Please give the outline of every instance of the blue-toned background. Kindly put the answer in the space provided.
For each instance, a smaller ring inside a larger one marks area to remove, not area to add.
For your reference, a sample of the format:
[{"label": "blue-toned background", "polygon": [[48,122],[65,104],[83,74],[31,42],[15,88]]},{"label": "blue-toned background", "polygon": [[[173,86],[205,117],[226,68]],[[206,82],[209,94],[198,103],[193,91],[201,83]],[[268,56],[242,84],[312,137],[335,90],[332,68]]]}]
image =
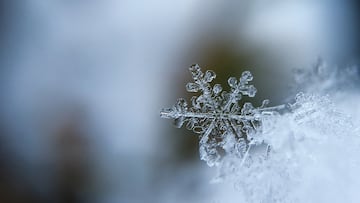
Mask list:
[{"label": "blue-toned background", "polygon": [[263,99],[270,98],[273,105],[279,104],[291,97],[292,72],[294,68],[309,69],[321,58],[340,67],[357,64],[359,57],[359,28],[357,18],[360,8],[357,1],[288,1],[284,0],[268,1],[255,0],[224,1],[186,0],[181,1],[79,0],[74,1],[60,0],[0,1],[0,202],[166,202],[206,202],[227,200],[226,188],[208,183],[215,172],[198,159],[196,136],[183,130],[174,129],[169,121],[158,118],[161,108],[171,106],[179,96],[190,97],[185,91],[185,83],[191,79],[186,67],[197,62],[205,69],[211,69],[218,73],[217,82],[225,85],[227,76],[239,76],[243,70],[251,70],[255,78],[254,83],[258,90],[256,105]]}]

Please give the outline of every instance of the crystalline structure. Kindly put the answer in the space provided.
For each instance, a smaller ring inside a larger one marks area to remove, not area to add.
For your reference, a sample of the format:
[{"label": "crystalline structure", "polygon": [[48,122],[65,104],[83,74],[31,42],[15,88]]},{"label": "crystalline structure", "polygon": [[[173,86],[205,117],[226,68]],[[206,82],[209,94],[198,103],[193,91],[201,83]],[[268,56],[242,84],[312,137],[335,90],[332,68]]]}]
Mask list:
[{"label": "crystalline structure", "polygon": [[242,107],[239,105],[239,101],[245,96],[254,97],[257,91],[255,87],[248,83],[253,80],[252,74],[248,71],[243,72],[240,78],[230,77],[227,82],[230,87],[230,92],[224,91],[220,84],[211,85],[210,83],[214,80],[216,76],[215,72],[209,70],[203,73],[198,65],[192,65],[189,69],[194,81],[186,85],[187,92],[198,93],[200,96],[193,96],[191,100],[191,106],[182,98],[178,99],[176,104],[171,108],[166,108],[161,111],[161,117],[166,118],[173,119],[175,126],[179,128],[186,124],[186,128],[200,135],[200,159],[206,161],[209,166],[218,165],[223,154],[231,154],[245,161],[248,158],[250,149],[259,145],[263,145],[262,141],[255,139],[257,133],[262,131],[262,123],[267,117],[277,115],[277,111],[285,106],[266,107],[269,101],[265,99],[260,107],[255,107],[250,103],[244,103]]}]

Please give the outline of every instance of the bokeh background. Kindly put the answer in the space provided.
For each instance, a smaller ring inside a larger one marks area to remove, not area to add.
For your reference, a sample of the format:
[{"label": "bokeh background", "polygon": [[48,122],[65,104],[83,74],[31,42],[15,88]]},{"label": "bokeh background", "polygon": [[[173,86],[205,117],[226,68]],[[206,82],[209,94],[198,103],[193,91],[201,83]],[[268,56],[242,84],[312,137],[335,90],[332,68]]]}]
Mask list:
[{"label": "bokeh background", "polygon": [[301,1],[281,0],[264,1],[256,0],[222,1],[188,0],[179,1],[81,0],[70,1],[64,0],[14,0],[0,2],[0,202],[105,202],[225,202],[233,197],[226,193],[229,186],[209,183],[215,171],[199,160],[197,138],[195,134],[173,128],[170,122],[159,118],[161,108],[171,106],[179,96],[192,97],[185,90],[185,85],[191,78],[187,70],[189,65],[197,63],[204,69],[214,70],[217,74],[216,82],[226,86],[226,79],[230,76],[239,76],[243,70],[250,70],[255,77],[254,83],[258,90],[257,99],[253,101],[258,106],[263,99],[270,99],[273,105],[282,103],[292,96],[293,70],[311,68],[321,58],[328,63],[341,67],[357,64],[359,57],[359,27],[357,19],[360,11],[359,3],[354,0]]}]

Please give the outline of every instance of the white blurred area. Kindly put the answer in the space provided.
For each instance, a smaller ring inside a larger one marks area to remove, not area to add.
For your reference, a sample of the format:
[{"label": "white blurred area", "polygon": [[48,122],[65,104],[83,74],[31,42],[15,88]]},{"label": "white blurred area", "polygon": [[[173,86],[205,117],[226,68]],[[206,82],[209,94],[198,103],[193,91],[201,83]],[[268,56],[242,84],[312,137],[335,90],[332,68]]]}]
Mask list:
[{"label": "white blurred area", "polygon": [[[320,55],[333,63],[352,52],[355,40],[351,7],[347,1],[249,1],[212,2],[201,0],[168,1],[160,0],[151,1],[81,0],[72,1],[62,0],[45,1],[41,0],[11,2],[11,11],[6,22],[12,25],[4,38],[7,44],[2,49],[1,121],[5,129],[0,141],[7,144],[9,160],[16,156],[23,164],[16,165],[15,176],[20,173],[39,197],[61,199],[60,188],[72,198],[67,202],[237,202],[241,197],[229,186],[208,184],[214,172],[198,160],[170,166],[164,162],[173,158],[171,151],[175,143],[163,138],[165,132],[167,137],[178,136],[168,121],[159,118],[159,109],[170,106],[180,96],[182,87],[173,88],[182,83],[189,65],[198,62],[195,55],[189,57],[197,48],[197,39],[231,38],[234,48],[262,50],[257,57],[270,71],[274,69],[290,73],[290,68],[310,66]],[[66,165],[88,171],[89,175],[70,186],[64,185],[56,177]],[[268,83],[283,78],[269,78]],[[22,179],[14,181],[22,185]]]}]

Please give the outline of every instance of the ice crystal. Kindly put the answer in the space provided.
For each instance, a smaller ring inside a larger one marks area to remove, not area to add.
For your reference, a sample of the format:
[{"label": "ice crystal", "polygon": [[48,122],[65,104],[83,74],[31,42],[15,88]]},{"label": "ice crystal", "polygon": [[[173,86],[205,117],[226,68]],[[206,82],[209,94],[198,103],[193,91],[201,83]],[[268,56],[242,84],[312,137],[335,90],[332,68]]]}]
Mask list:
[{"label": "ice crystal", "polygon": [[240,106],[239,101],[245,96],[250,97],[254,97],[257,91],[255,87],[250,83],[253,79],[252,74],[248,71],[243,72],[240,78],[230,77],[227,82],[230,88],[229,92],[224,91],[220,84],[211,85],[210,83],[216,78],[215,72],[209,70],[204,73],[197,64],[189,68],[194,82],[191,82],[186,85],[186,91],[200,94],[191,98],[191,105],[182,98],[178,99],[173,108],[166,108],[161,111],[161,117],[166,118],[173,119],[175,126],[179,128],[186,124],[186,128],[200,135],[199,151],[201,160],[206,161],[209,166],[218,165],[223,154],[231,154],[241,159],[243,163],[250,157],[249,153],[252,148],[262,148],[265,144],[266,152],[269,148],[262,140],[256,139],[256,135],[264,130],[261,124],[270,117],[278,114],[277,110],[284,108],[284,105],[272,107],[267,107],[269,100],[263,100],[261,107],[254,107],[251,103],[247,102]]}]

